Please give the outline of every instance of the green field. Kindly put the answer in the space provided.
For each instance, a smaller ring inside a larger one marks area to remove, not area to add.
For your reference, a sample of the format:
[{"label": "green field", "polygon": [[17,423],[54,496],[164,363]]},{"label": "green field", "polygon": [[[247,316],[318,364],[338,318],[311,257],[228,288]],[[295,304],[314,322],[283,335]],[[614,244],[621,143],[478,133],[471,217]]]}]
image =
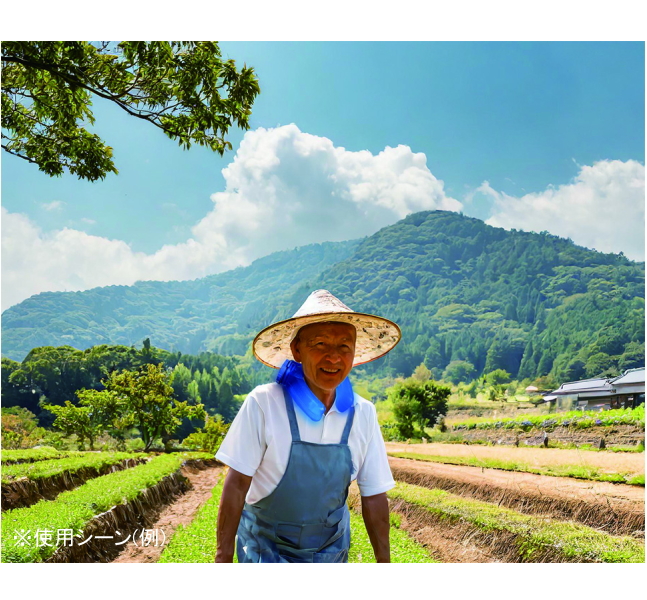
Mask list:
[{"label": "green field", "polygon": [[94,516],[106,511],[117,504],[122,504],[139,497],[143,491],[155,485],[165,477],[178,470],[183,461],[189,458],[212,458],[204,453],[180,453],[158,456],[145,464],[92,479],[76,489],[61,493],[54,501],[41,501],[29,507],[9,510],[2,514],[2,562],[40,562],[51,556],[60,544],[56,543],[39,546],[30,544],[20,545],[14,542],[20,537],[19,532],[71,530],[76,534],[81,532]]},{"label": "green field", "polygon": [[534,428],[550,431],[557,427],[569,427],[577,429],[584,429],[596,426],[632,425],[645,429],[645,409],[644,404],[632,409],[619,409],[604,411],[571,411],[549,415],[526,415],[515,417],[496,419],[481,417],[476,417],[453,423],[451,428],[455,431],[478,429],[518,429],[527,430]]},{"label": "green field", "polygon": [[399,482],[387,495],[392,499],[399,499],[420,508],[441,520],[466,523],[483,533],[500,531],[512,534],[522,562],[532,562],[536,555],[552,554],[555,562],[610,562],[617,563],[645,561],[644,543],[630,537],[613,536],[570,521],[562,521],[526,515],[491,503],[468,499],[437,489],[430,489]]},{"label": "green field", "polygon": [[20,478],[25,477],[32,480],[45,479],[64,473],[73,474],[80,470],[88,468],[99,469],[107,465],[114,465],[127,459],[142,458],[146,455],[121,452],[101,452],[97,453],[88,453],[82,456],[38,461],[29,463],[9,464],[2,465],[2,483],[7,484]]}]

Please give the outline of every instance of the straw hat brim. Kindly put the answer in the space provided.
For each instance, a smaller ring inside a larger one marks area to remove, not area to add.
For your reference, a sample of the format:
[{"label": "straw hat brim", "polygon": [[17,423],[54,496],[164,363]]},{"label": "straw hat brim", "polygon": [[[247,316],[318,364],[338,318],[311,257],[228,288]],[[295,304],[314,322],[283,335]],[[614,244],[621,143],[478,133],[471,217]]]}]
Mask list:
[{"label": "straw hat brim", "polygon": [[353,367],[370,362],[385,355],[397,345],[401,338],[401,330],[397,324],[387,319],[370,314],[353,312],[329,312],[295,317],[272,324],[261,331],[255,338],[253,342],[253,352],[257,359],[267,366],[278,369],[286,359],[293,360],[290,344],[299,329],[309,324],[323,322],[338,322],[351,324],[356,328],[357,334]]}]

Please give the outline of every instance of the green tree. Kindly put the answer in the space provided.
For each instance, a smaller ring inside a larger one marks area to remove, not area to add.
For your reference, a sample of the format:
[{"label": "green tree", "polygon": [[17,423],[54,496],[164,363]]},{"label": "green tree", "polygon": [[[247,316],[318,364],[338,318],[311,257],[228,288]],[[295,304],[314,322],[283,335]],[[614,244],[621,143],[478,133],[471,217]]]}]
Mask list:
[{"label": "green tree", "polygon": [[79,450],[83,450],[85,441],[88,441],[90,450],[94,450],[94,441],[104,429],[104,424],[101,417],[98,413],[94,412],[92,406],[77,406],[68,400],[63,406],[44,404],[42,407],[54,414],[56,418],[53,425],[67,435],[76,434],[79,447]]},{"label": "green tree", "polygon": [[53,426],[62,431],[67,435],[76,434],[81,449],[87,438],[91,450],[94,450],[94,441],[101,433],[106,432],[116,439],[119,450],[125,450],[125,439],[127,430],[133,426],[134,418],[121,398],[113,391],[109,389],[100,391],[93,389],[82,389],[76,391],[78,406],[67,400],[63,406],[44,404],[44,408],[56,416]]},{"label": "green tree", "polygon": [[459,360],[449,362],[443,373],[443,379],[456,384],[463,382],[468,382],[472,380],[475,372],[475,368],[473,364],[467,361]]},{"label": "green tree", "polygon": [[563,378],[567,381],[575,381],[583,379],[585,377],[586,369],[586,365],[584,361],[577,357],[570,360],[563,371]]},{"label": "green tree", "polygon": [[501,401],[506,400],[504,386],[499,384],[495,384],[488,388],[487,397],[488,401]]},{"label": "green tree", "polygon": [[218,401],[217,410],[230,420],[233,420],[238,408],[235,401],[231,385],[229,380],[224,378],[220,385],[218,391]]},{"label": "green tree", "polygon": [[37,165],[40,170],[51,176],[60,176],[66,169],[80,178],[95,181],[117,170],[112,159],[112,149],[97,135],[85,128],[95,122],[91,108],[93,99],[100,98],[113,103],[128,114],[156,126],[186,149],[195,143],[222,154],[232,146],[225,138],[232,123],[248,130],[252,104],[260,90],[254,70],[245,66],[239,72],[233,60],[223,60],[217,42],[141,41],[92,43],[80,41],[2,42],[2,146],[7,152]]},{"label": "green tree", "polygon": [[410,438],[415,436],[417,424],[421,437],[425,435],[425,427],[435,424],[438,418],[447,413],[447,399],[451,392],[450,388],[439,384],[434,381],[427,381],[423,382],[410,378],[402,382],[397,383],[389,392],[389,396],[393,404],[393,413],[396,420],[396,426],[401,436],[405,438]]},{"label": "green tree", "polygon": [[113,392],[119,400],[126,414],[132,416],[132,422],[139,430],[145,445],[144,451],[149,450],[152,444],[157,438],[170,436],[181,424],[183,418],[204,418],[206,414],[202,404],[193,405],[175,400],[173,396],[173,389],[170,384],[170,376],[161,365],[146,364],[137,371],[123,371],[111,374],[106,383],[107,390]]},{"label": "green tree", "polygon": [[427,381],[431,379],[432,375],[431,371],[422,363],[413,371],[412,378],[419,381]]},{"label": "green tree", "polygon": [[[591,356],[586,360],[585,367],[585,374],[587,378],[591,378],[603,376],[605,374],[610,370],[616,367],[614,358],[605,353],[600,352]],[[566,378],[571,377],[571,374],[567,374]]]},{"label": "green tree", "polygon": [[484,376],[487,384],[491,386],[500,385],[510,382],[511,378],[509,373],[501,369],[497,369]]},{"label": "green tree", "polygon": [[92,417],[101,423],[101,429],[109,434],[117,440],[117,446],[119,450],[126,450],[125,440],[127,431],[133,427],[134,421],[133,415],[129,413],[127,407],[124,402],[113,390],[109,389],[99,391],[92,389],[83,389],[76,392],[80,405],[91,408]]},{"label": "green tree", "polygon": [[630,342],[626,347],[618,362],[618,367],[621,372],[623,372],[628,369],[643,367],[645,366],[645,347],[644,343]]}]

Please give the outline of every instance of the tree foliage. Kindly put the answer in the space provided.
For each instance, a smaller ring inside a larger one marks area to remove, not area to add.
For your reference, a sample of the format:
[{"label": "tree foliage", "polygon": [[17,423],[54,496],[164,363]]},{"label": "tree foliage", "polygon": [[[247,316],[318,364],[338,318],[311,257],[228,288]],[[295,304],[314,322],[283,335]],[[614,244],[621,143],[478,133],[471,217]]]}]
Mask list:
[{"label": "tree foliage", "polygon": [[392,401],[396,426],[401,436],[406,439],[415,437],[418,430],[420,437],[425,437],[425,427],[434,425],[439,417],[447,414],[447,400],[451,392],[450,388],[433,381],[422,381],[410,378],[402,382],[398,382],[389,392],[389,397]]},{"label": "tree foliage", "polygon": [[78,406],[67,400],[63,406],[44,404],[42,407],[49,411],[56,417],[53,425],[66,435],[76,435],[79,447],[79,450],[83,450],[86,439],[89,445],[89,450],[94,450],[94,442],[104,429],[104,425],[99,414],[94,412],[92,406]]},{"label": "tree foliage", "polygon": [[44,408],[54,414],[56,418],[53,425],[68,435],[76,434],[81,448],[86,439],[92,451],[97,437],[103,432],[107,432],[117,439],[121,448],[125,447],[125,433],[132,427],[138,427],[144,443],[144,451],[148,451],[155,440],[171,436],[181,426],[183,418],[202,419],[206,416],[203,405],[179,401],[175,398],[170,382],[171,376],[161,364],[147,364],[134,371],[125,370],[112,372],[105,381],[105,390],[83,389],[76,392],[79,401],[77,406],[68,400],[63,406],[44,404]]},{"label": "tree foliage", "polygon": [[[108,378],[113,373],[121,371],[136,371],[146,365],[162,365],[170,374],[169,380],[175,398],[192,406],[202,404],[210,415],[221,414],[228,423],[234,418],[240,404],[236,397],[248,393],[253,387],[270,380],[263,367],[250,357],[227,357],[213,353],[203,353],[197,356],[168,352],[155,347],[148,342],[139,350],[133,347],[101,345],[82,351],[67,346],[57,347],[42,347],[33,349],[21,363],[2,358],[2,402],[5,407],[13,406],[25,408],[35,414],[42,426],[51,426],[54,417],[52,412],[44,409],[43,405],[65,406],[65,402],[76,396],[82,406],[83,399],[106,389]],[[177,434],[183,438],[203,422],[184,418]],[[107,425],[105,431],[120,441],[122,427]]]},{"label": "tree foliage", "polygon": [[60,176],[66,169],[81,179],[93,181],[104,178],[110,172],[118,173],[112,158],[112,149],[87,127],[95,122],[91,108],[94,99],[99,98],[111,102],[130,115],[156,126],[185,149],[194,144],[207,147],[221,154],[232,146],[225,137],[232,124],[248,130],[252,104],[260,90],[254,70],[245,66],[238,71],[233,60],[223,60],[217,42],[145,42],[93,43],[78,41],[39,41],[35,42],[2,42],[2,147],[8,152],[37,165],[40,170],[51,176]]},{"label": "tree foliage", "polygon": [[207,416],[204,427],[191,434],[182,441],[183,446],[200,451],[203,451],[215,454],[219,448],[231,425],[226,423],[220,414],[213,417]]},{"label": "tree foliage", "polygon": [[467,361],[461,360],[456,360],[449,363],[443,372],[443,379],[452,383],[457,384],[461,382],[468,382],[473,379],[475,372],[474,365]]},{"label": "tree foliage", "polygon": [[497,369],[484,375],[484,379],[489,386],[500,385],[511,382],[511,377],[509,373],[501,369]]},{"label": "tree foliage", "polygon": [[161,365],[148,364],[142,367],[136,372],[126,370],[112,373],[106,383],[106,391],[113,393],[122,415],[138,428],[145,444],[144,451],[148,451],[155,440],[173,434],[181,424],[183,418],[203,419],[206,415],[202,404],[191,405],[187,402],[179,401],[173,397],[173,389],[170,383],[170,376]]}]

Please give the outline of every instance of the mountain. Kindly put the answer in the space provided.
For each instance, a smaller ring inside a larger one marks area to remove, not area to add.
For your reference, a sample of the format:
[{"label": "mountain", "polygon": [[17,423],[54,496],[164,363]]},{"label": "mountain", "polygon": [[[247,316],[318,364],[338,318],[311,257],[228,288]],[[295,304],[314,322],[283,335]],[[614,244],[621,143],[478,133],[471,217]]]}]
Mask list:
[{"label": "mountain", "polygon": [[315,244],[266,256],[245,267],[191,281],[140,281],[131,286],[107,286],[80,292],[48,292],[33,296],[2,312],[2,356],[21,361],[33,347],[64,345],[85,349],[97,344],[114,344],[133,345],[149,337],[157,347],[189,353],[212,350],[228,354],[244,354],[246,344],[258,321],[256,314],[266,306],[271,297],[273,305],[286,292],[333,264],[350,256],[360,241]]},{"label": "mountain", "polygon": [[644,263],[636,263],[621,255],[599,253],[545,232],[538,234],[492,227],[477,219],[450,212],[434,211],[413,214],[361,241],[315,245],[270,255],[247,267],[189,282],[140,282],[132,286],[114,286],[81,292],[39,294],[3,313],[3,355],[21,359],[33,346],[63,344],[84,348],[99,343],[134,344],[147,337],[158,347],[192,353],[207,350],[228,354],[244,354],[256,332],[269,323],[291,316],[312,289],[327,288],[355,310],[383,315],[396,321],[403,330],[403,341],[385,358],[362,367],[369,373],[409,374],[422,362],[438,377],[460,363],[475,375],[501,368],[520,378],[550,375],[563,379],[572,379],[644,365]]}]

